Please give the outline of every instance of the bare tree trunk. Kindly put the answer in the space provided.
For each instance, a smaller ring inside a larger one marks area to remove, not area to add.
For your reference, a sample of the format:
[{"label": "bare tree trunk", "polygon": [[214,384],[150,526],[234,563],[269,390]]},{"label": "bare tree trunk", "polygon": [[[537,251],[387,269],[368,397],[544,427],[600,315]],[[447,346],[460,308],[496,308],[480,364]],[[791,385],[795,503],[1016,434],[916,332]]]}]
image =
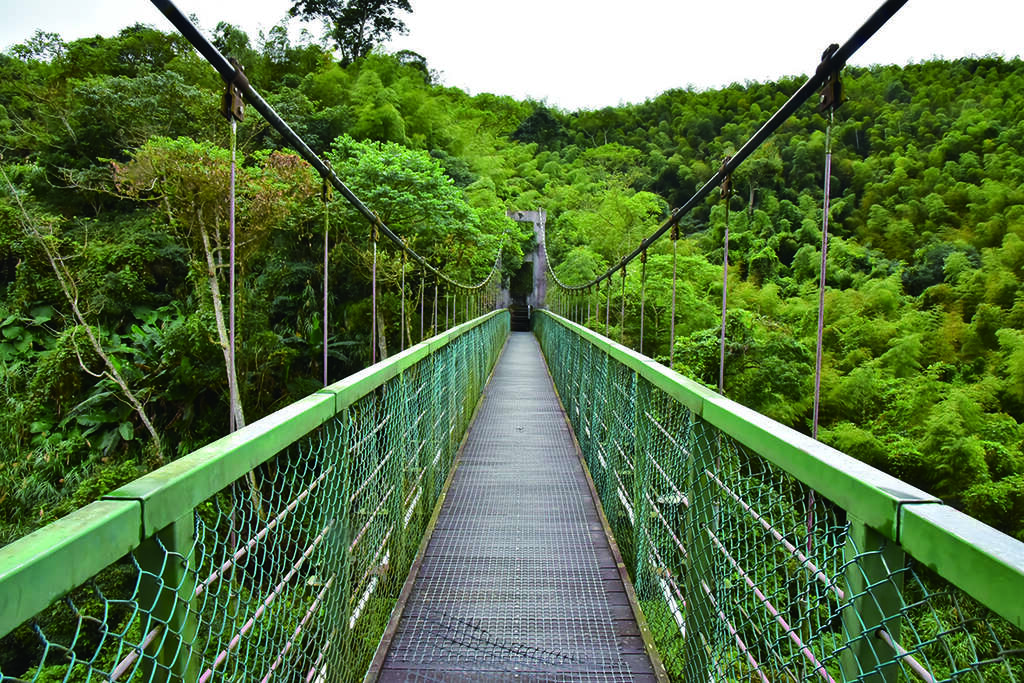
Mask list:
[{"label": "bare tree trunk", "polygon": [[[414,312],[407,307],[406,314],[406,322],[405,326],[406,338],[406,348],[413,346],[412,327]],[[414,310],[415,306],[412,307]]]},{"label": "bare tree trunk", "polygon": [[[229,408],[236,430],[244,427],[246,423],[239,393],[236,368],[234,362],[235,355],[230,347],[230,341],[225,320],[214,254],[211,244],[209,233],[201,216],[197,216],[197,222],[199,226],[208,270],[207,275],[213,304],[215,320],[220,343],[224,355],[229,387]],[[255,510],[261,519],[266,519],[266,513],[262,502],[263,497],[256,479],[255,470],[250,470],[246,476],[250,492],[250,496]]]},{"label": "bare tree trunk", "polygon": [[85,331],[94,350],[104,363],[106,368],[106,373],[118,386],[148,431],[155,446],[159,459],[163,460],[162,446],[159,437],[142,404],[131,390],[87,322],[78,304],[78,296],[72,277],[63,262],[37,227],[22,203],[5,172],[4,178],[21,213],[25,232],[37,241],[44,251],[57,279],[62,291],[71,307],[74,319]]},{"label": "bare tree trunk", "polygon": [[387,346],[383,315],[378,307],[377,316],[377,341],[380,354],[380,360],[384,360],[388,358]]},{"label": "bare tree trunk", "polygon": [[199,222],[200,232],[206,259],[208,284],[211,291],[216,326],[219,340],[224,356],[229,388],[229,401],[230,411],[237,429],[245,426],[245,420],[238,387],[237,374],[230,347],[230,342],[226,324],[214,257],[210,241],[209,233],[200,217]]}]

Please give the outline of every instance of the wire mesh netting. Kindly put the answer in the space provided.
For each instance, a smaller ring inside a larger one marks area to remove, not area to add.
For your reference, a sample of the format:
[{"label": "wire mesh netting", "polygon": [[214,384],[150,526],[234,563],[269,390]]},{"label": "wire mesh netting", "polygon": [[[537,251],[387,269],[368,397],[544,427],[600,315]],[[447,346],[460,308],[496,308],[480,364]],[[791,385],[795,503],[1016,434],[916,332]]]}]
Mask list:
[{"label": "wire mesh netting", "polygon": [[555,383],[573,426],[609,522],[635,585],[638,599],[671,679],[683,681],[921,680],[1024,681],[1024,633],[918,563],[901,548],[766,459],[738,443],[632,369],[552,317],[542,314],[536,328]]},{"label": "wire mesh netting", "polygon": [[358,398],[330,420],[192,509],[184,509],[180,519],[0,640],[0,681],[180,680],[281,681],[361,681],[377,647],[422,538],[488,374],[508,334],[509,316],[503,312],[476,326]]}]

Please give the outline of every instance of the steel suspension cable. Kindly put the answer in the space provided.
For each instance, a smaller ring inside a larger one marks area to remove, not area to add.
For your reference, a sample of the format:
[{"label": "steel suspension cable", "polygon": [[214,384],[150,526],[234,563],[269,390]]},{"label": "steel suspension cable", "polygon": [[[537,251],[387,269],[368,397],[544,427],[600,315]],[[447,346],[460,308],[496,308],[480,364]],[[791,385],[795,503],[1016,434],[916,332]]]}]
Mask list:
[{"label": "steel suspension cable", "polygon": [[[832,158],[831,141],[832,126],[834,118],[834,106],[829,106],[826,130],[822,231],[817,328],[816,333],[816,351],[812,427],[812,437],[817,439],[818,433],[822,353],[825,285],[827,261],[831,163]],[[805,499],[807,532],[804,547],[805,554],[810,557],[813,551],[814,531],[816,524],[815,512],[816,500],[815,491],[809,487]],[[802,606],[807,614],[811,609],[809,596],[805,596]]]},{"label": "steel suspension cable", "polygon": [[237,138],[237,120],[231,115],[230,120],[230,139],[231,153],[229,187],[229,335],[228,363],[229,399],[229,431],[233,432],[242,427],[244,421],[240,416],[240,394],[237,379],[236,356],[236,217],[236,160]]},{"label": "steel suspension cable", "polygon": [[606,318],[605,335],[607,337],[609,333],[610,329],[610,309],[611,287],[611,282],[610,278],[607,282]]},{"label": "steel suspension cable", "polygon": [[821,378],[823,350],[823,330],[825,295],[827,257],[829,236],[830,182],[832,157],[831,140],[834,117],[834,107],[829,107],[829,116],[826,132],[823,211],[822,226],[821,259],[820,265],[817,330],[812,427],[812,437],[816,439],[818,434]]},{"label": "steel suspension cable", "polygon": [[732,155],[730,159],[685,202],[671,213],[669,218],[634,250],[593,280],[566,288],[578,289],[610,279],[614,273],[636,258],[667,232],[679,223],[681,219],[696,207],[766,141],[775,132],[788,120],[796,110],[820,90],[832,73],[839,71],[860,48],[905,5],[908,0],[885,0],[873,14],[864,22],[843,45],[830,46],[815,71],[779,109]]},{"label": "steel suspension cable", "polygon": [[406,302],[405,278],[406,258],[406,252],[402,251],[401,294],[401,298],[400,313],[401,317],[400,324],[400,350],[404,352],[405,344],[406,320],[406,310],[405,306]]},{"label": "steel suspension cable", "polygon": [[331,186],[324,178],[322,189],[322,199],[324,207],[324,241],[323,264],[323,280],[322,349],[323,385],[328,386],[328,309],[329,291],[328,287],[329,273],[329,211]]},{"label": "steel suspension cable", "polygon": [[240,96],[261,115],[282,137],[287,144],[291,147],[337,190],[354,209],[363,216],[378,233],[383,235],[397,247],[407,253],[409,257],[450,284],[476,290],[488,281],[476,285],[459,283],[428,263],[425,258],[410,247],[353,193],[337,175],[280,116],[251,85],[237,62],[229,61],[196,27],[177,7],[172,0],[150,0],[153,4],[192,45],[220,75],[225,82],[236,88]]},{"label": "steel suspension cable", "polygon": [[671,237],[673,248],[672,275],[672,289],[671,306],[670,329],[669,344],[670,342],[669,355],[670,362],[669,365],[670,369],[674,369],[674,352],[675,332],[676,310],[677,264],[677,244],[679,236],[679,232],[678,225],[673,226]]},{"label": "steel suspension cable", "polygon": [[377,336],[377,289],[376,285],[377,263],[377,246],[378,236],[375,228],[372,233],[373,249],[372,280],[371,299],[372,303],[371,310],[371,364],[376,364]]},{"label": "steel suspension cable", "polygon": [[718,392],[724,395],[724,377],[727,310],[729,234],[731,188],[731,176],[727,176],[722,186],[722,194],[725,200],[725,223],[723,243],[723,277],[720,338],[720,355],[718,385]]},{"label": "steel suspension cable", "polygon": [[621,268],[621,284],[620,307],[620,343],[624,345],[625,317],[625,291],[627,272],[626,267]]},{"label": "steel suspension cable", "polygon": [[638,352],[642,355],[643,353],[644,331],[645,315],[645,296],[646,280],[647,258],[647,253],[645,250],[641,256],[641,295],[640,318],[640,335]]}]

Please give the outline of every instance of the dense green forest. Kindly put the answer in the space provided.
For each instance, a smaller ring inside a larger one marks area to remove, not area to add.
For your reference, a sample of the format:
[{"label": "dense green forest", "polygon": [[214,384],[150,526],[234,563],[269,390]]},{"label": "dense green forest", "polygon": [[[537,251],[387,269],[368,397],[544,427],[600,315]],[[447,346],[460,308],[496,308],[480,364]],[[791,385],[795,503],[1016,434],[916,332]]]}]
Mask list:
[{"label": "dense green forest", "polygon": [[[179,36],[136,25],[115,36],[69,42],[41,32],[0,56],[0,471],[0,545],[93,499],[114,487],[227,432],[229,422],[224,332],[230,127],[218,113],[222,82]],[[1024,540],[1024,62],[981,58],[896,67],[846,68],[846,102],[836,113],[820,438]],[[516,272],[533,236],[504,212],[542,207],[549,213],[547,249],[561,281],[584,283],[634,249],[794,92],[803,80],[738,84],[716,91],[673,90],[643,104],[576,112],[443,86],[420,55],[370,53],[342,64],[308,34],[296,43],[281,26],[256,41],[223,23],[213,32],[217,48],[238,58],[251,82],[372,209],[448,275],[466,282],[485,278],[502,243],[504,277]],[[314,390],[320,385],[321,283],[325,224],[330,237],[329,374],[334,381],[369,363],[372,342],[384,353],[399,347],[401,257],[384,247],[380,253],[382,339],[370,340],[370,228],[336,197],[326,213],[319,179],[256,114],[239,124],[238,375],[242,422],[256,419]],[[727,395],[802,431],[810,432],[826,120],[808,104],[738,170],[731,199]],[[717,374],[725,204],[717,195],[682,220],[675,359],[678,371],[713,385]],[[651,249],[647,266],[644,351],[667,362],[673,243],[666,237]],[[624,322],[619,320],[619,279],[612,293],[612,337],[639,347],[639,266],[628,269]],[[409,292],[407,344],[420,340],[413,285]],[[589,323],[603,333],[604,318]]]}]

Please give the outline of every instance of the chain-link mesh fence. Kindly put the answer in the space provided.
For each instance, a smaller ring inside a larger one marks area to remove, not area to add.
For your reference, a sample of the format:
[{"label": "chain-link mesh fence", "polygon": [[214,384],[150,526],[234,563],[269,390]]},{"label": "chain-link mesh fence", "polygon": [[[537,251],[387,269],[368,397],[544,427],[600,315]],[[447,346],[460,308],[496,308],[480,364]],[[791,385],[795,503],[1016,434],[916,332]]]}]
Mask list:
[{"label": "chain-link mesh fence", "polygon": [[[1024,544],[991,531],[1014,565],[1006,569],[1014,586],[1005,597],[1012,619],[997,615],[915,559],[910,552],[862,520],[871,513],[841,506],[773,462],[770,454],[742,446],[735,430],[718,429],[700,408],[701,388],[687,389],[665,368],[570,323],[542,313],[536,327],[553,377],[574,428],[607,517],[633,579],[640,604],[671,679],[683,681],[921,680],[1024,681],[1024,634],[1019,628],[1024,582]],[[771,422],[766,428],[788,438],[793,432]],[[923,499],[919,507],[944,508],[938,501]],[[826,482],[831,474],[818,471],[813,477]]]},{"label": "chain-link mesh fence", "polygon": [[[136,542],[136,548],[0,639],[0,680],[7,681],[183,680],[188,681],[349,681],[363,678],[418,549],[487,376],[509,331],[509,315],[500,311],[467,324],[321,392],[333,410],[318,427],[297,437],[280,437],[280,429],[261,432],[261,438],[285,439],[272,455],[226,487],[199,495],[200,504],[181,508],[175,522]],[[26,581],[17,575],[17,543],[0,551],[0,592],[10,591],[0,606],[18,608]],[[244,430],[232,436],[225,458],[243,458],[254,442]],[[106,520],[90,527],[86,540],[102,547]],[[108,503],[144,509],[157,514],[158,501]],[[74,564],[81,555],[67,550],[62,561]]]}]

